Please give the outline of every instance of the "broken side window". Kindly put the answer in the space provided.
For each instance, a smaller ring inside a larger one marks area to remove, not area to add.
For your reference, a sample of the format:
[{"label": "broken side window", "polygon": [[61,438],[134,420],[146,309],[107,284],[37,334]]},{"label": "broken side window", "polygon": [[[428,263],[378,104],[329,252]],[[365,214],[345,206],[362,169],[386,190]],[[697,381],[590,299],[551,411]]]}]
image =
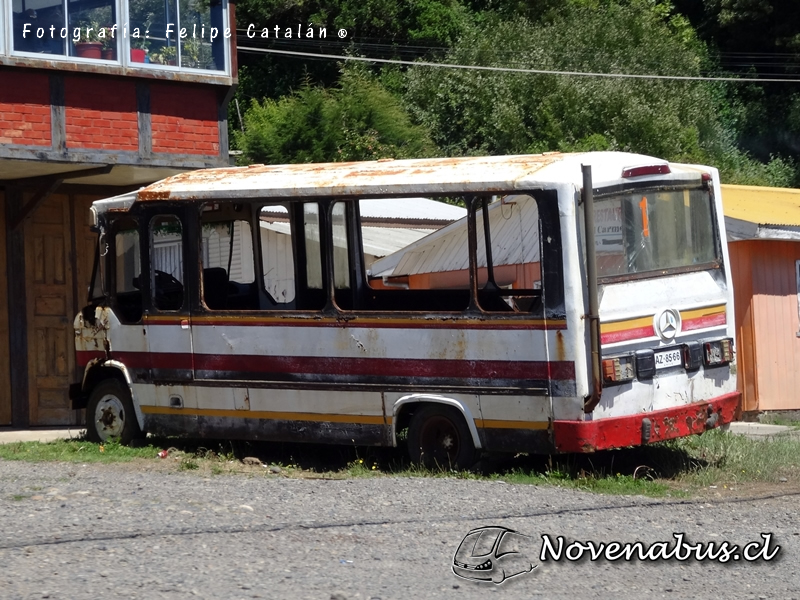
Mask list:
[{"label": "broken side window", "polygon": [[115,311],[122,323],[136,323],[141,321],[143,308],[142,295],[140,281],[141,267],[140,241],[137,221],[131,219],[120,219],[114,225],[113,249],[114,255],[114,301]]},{"label": "broken side window", "polygon": [[476,214],[478,285],[478,304],[486,312],[509,312],[542,313],[542,271],[540,245],[540,221],[537,201],[530,195],[505,195],[476,199]]},{"label": "broken side window", "polygon": [[203,222],[201,255],[202,267],[202,297],[204,305],[211,310],[237,310],[256,309],[260,306],[258,288],[255,282],[255,267],[251,227],[249,221],[244,219]]},{"label": "broken side window", "polygon": [[325,306],[326,300],[323,288],[323,270],[320,241],[320,213],[319,204],[313,202],[283,204],[260,206],[258,240],[260,244],[264,290],[268,299],[267,309],[304,310],[320,310]]},{"label": "broken side window", "polygon": [[379,311],[384,310],[462,312],[470,306],[469,271],[469,258],[466,211],[463,207],[426,198],[394,198],[382,200],[363,199],[359,203],[362,246],[367,289],[360,296],[358,309]]},{"label": "broken side window", "polygon": [[150,283],[153,306],[157,309],[163,311],[176,311],[182,309],[184,300],[183,237],[183,232],[181,221],[174,215],[161,215],[153,218],[150,223],[151,249],[150,259],[151,265],[151,279]]}]

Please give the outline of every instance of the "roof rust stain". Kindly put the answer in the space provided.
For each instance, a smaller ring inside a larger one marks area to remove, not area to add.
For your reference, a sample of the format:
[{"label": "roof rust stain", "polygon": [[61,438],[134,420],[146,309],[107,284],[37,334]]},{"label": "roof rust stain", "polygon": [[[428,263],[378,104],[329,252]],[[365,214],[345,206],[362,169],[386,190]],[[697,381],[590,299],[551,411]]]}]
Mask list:
[{"label": "roof rust stain", "polygon": [[[409,183],[436,185],[481,183],[483,174],[486,185],[482,189],[488,192],[505,190],[509,187],[496,180],[511,182],[527,176],[552,163],[563,159],[563,154],[551,153],[543,155],[461,157],[334,163],[276,165],[252,165],[241,167],[223,167],[184,172],[155,183],[138,192],[137,201],[173,200],[184,201],[196,200],[210,192],[229,190],[244,194],[264,189],[287,190],[315,189],[333,192],[338,189],[347,194],[378,193],[383,189],[388,193],[392,187]],[[252,189],[246,188],[249,181]]]}]

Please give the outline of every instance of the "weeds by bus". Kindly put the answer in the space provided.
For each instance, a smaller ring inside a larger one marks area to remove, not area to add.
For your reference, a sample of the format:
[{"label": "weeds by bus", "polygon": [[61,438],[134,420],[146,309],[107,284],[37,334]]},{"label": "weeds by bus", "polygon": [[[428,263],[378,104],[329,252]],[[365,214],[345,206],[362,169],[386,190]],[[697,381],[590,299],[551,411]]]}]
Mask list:
[{"label": "weeds by bus", "polygon": [[[70,391],[75,408],[85,408],[89,438],[119,437],[125,443],[148,432],[199,437],[394,446],[405,442],[412,459],[430,465],[467,467],[482,452],[584,452],[642,444],[703,432],[731,421],[739,400],[735,374],[732,293],[717,171],[710,167],[674,164],[647,156],[606,152],[223,168],[183,173],[126,195],[95,202],[91,208],[99,244],[89,301],[74,320],[77,361],[85,370]],[[466,216],[382,257],[363,252],[368,226],[359,216],[372,201],[402,205],[418,196],[466,206]]]}]

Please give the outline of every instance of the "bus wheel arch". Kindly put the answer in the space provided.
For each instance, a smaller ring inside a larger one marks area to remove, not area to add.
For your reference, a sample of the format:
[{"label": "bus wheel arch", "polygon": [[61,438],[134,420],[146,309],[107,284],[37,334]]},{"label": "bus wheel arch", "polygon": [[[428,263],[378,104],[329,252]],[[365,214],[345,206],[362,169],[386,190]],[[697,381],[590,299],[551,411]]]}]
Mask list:
[{"label": "bus wheel arch", "polygon": [[143,414],[135,400],[129,375],[125,366],[115,361],[106,361],[86,371],[83,381],[83,394],[86,399],[86,415],[87,437],[93,441],[104,441],[110,436],[104,436],[97,426],[95,413],[103,395],[117,395],[117,402],[106,399],[107,408],[114,410],[112,404],[122,408],[133,418],[129,420],[130,424],[124,435],[115,436],[120,438],[122,442],[127,444],[134,439],[144,437],[144,421]]},{"label": "bus wheel arch", "polygon": [[401,430],[408,428],[407,447],[412,462],[431,468],[468,468],[475,462],[482,446],[474,420],[468,407],[456,400],[444,397],[406,397],[395,404],[394,431],[394,440]]}]

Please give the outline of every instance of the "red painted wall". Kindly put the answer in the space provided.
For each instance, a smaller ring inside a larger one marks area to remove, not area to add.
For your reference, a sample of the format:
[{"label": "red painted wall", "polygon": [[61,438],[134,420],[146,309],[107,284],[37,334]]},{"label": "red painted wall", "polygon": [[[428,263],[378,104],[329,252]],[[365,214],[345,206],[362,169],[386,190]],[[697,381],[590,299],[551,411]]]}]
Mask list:
[{"label": "red painted wall", "polygon": [[14,73],[4,72],[0,89],[0,143],[41,146],[51,146],[51,119],[49,79],[47,74],[24,73]]},{"label": "red painted wall", "polygon": [[97,78],[67,77],[65,81],[65,97],[66,139],[68,148],[104,149],[123,151],[138,151],[138,122],[136,102],[136,87],[133,81],[105,80]]},{"label": "red painted wall", "polygon": [[185,85],[153,84],[150,89],[152,136],[152,152],[185,154],[214,155],[219,154],[219,132],[216,90],[197,87],[192,88]]}]

